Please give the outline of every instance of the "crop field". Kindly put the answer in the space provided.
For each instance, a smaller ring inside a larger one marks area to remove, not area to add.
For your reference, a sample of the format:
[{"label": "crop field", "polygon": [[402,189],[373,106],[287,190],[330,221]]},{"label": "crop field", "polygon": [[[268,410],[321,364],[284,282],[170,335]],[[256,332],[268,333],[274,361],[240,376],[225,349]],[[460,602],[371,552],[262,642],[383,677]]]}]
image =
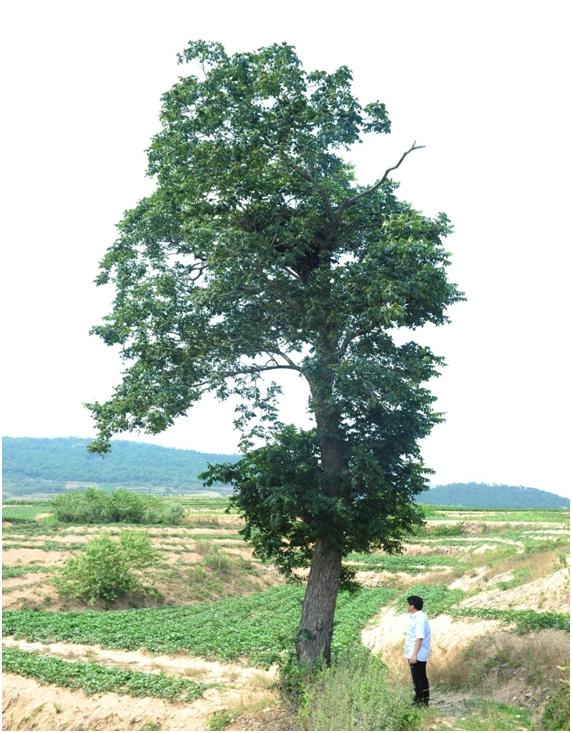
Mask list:
[{"label": "crop field", "polygon": [[[51,503],[7,505],[3,510],[3,617],[4,727],[9,730],[123,730],[286,729],[293,724],[281,702],[277,683],[280,666],[294,642],[304,589],[304,572],[297,583],[286,583],[276,570],[257,560],[240,536],[241,518],[227,509],[227,498],[183,497],[184,515],[179,524],[80,523],[56,521]],[[538,729],[543,709],[569,664],[569,513],[561,511],[486,511],[425,507],[427,522],[414,536],[408,537],[402,555],[351,553],[345,561],[363,587],[355,593],[341,592],[337,604],[333,646],[334,656],[358,643],[380,657],[404,687],[410,684],[402,657],[406,597],[413,593],[423,596],[435,643],[429,667],[433,702],[419,722],[420,730],[473,730],[477,720],[489,730]],[[93,602],[64,593],[59,579],[70,558],[81,558],[96,538],[110,548],[146,546],[148,555],[138,583],[121,596]]]}]

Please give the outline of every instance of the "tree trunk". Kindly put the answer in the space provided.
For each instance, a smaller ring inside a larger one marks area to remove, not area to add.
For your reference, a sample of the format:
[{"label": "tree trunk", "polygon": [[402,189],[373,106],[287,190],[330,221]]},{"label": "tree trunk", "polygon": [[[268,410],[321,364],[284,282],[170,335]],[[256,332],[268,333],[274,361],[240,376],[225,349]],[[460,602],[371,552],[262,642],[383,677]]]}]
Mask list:
[{"label": "tree trunk", "polygon": [[331,658],[331,645],[335,607],[339,586],[342,555],[339,551],[330,547],[324,538],[319,538],[316,543],[304,599],[301,619],[296,644],[296,649],[299,661],[304,665],[311,666],[322,659],[329,665]]},{"label": "tree trunk", "polygon": [[[303,665],[311,666],[323,659],[329,665],[331,658],[331,646],[335,608],[340,581],[342,554],[332,527],[324,527],[323,534],[317,538],[312,559],[303,605],[302,613],[296,645],[298,659]],[[312,400],[316,423],[318,440],[326,483],[325,490],[330,496],[339,497],[344,495],[344,475],[347,462],[347,447],[340,429],[340,417],[332,401],[332,369],[323,371],[321,381],[311,383]]]}]

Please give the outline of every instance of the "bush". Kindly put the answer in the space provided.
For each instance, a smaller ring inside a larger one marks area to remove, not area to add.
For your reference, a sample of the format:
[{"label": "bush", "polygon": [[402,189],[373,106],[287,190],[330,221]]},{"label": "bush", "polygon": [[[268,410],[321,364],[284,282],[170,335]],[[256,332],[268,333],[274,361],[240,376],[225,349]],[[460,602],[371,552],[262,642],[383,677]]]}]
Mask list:
[{"label": "bush", "polygon": [[69,492],[56,496],[52,502],[56,519],[63,522],[90,523],[102,523],[119,522],[141,524],[161,524],[176,525],[182,523],[185,511],[182,505],[168,502],[159,498],[133,492],[123,489],[118,489],[109,493],[95,488],[90,488],[83,492]]},{"label": "bush", "polygon": [[69,559],[54,580],[54,585],[62,596],[88,602],[92,605],[100,601],[107,605],[129,593],[149,591],[141,582],[138,572],[150,566],[156,560],[156,554],[151,545],[149,536],[140,532],[124,531],[118,541],[108,536],[97,537],[89,542],[80,555]]},{"label": "bush", "polygon": [[220,549],[214,544],[203,558],[203,564],[212,570],[220,572],[228,572],[232,566],[232,559],[227,555],[220,551]]},{"label": "bush", "polygon": [[411,692],[395,683],[384,663],[364,648],[354,647],[338,655],[331,667],[323,667],[305,686],[298,715],[302,726],[309,730],[415,730],[419,727],[420,713],[411,703]]},{"label": "bush", "polygon": [[570,731],[570,685],[568,679],[565,679],[556,693],[549,698],[543,713],[541,724],[543,730],[555,730]]}]

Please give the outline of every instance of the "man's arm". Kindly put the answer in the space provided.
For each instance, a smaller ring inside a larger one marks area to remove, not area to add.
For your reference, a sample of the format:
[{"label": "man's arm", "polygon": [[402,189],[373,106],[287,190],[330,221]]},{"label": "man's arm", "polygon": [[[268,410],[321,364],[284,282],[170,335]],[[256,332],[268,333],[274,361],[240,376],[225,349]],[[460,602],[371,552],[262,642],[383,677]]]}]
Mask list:
[{"label": "man's arm", "polygon": [[423,638],[416,638],[412,655],[409,661],[410,661],[411,664],[415,664],[417,661],[417,655],[423,641]]}]

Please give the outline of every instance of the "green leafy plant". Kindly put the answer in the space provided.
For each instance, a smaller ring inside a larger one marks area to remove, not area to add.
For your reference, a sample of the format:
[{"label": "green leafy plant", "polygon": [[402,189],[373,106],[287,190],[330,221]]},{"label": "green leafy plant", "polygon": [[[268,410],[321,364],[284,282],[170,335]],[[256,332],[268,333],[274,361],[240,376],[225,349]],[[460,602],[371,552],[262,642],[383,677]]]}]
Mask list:
[{"label": "green leafy plant", "polygon": [[108,605],[126,594],[148,590],[142,582],[141,572],[155,562],[157,556],[151,545],[148,535],[138,532],[126,531],[121,533],[119,541],[107,536],[100,536],[88,542],[79,555],[68,560],[62,569],[56,575],[53,582],[60,595],[92,603],[103,602]]},{"label": "green leafy plant", "polygon": [[49,573],[53,572],[53,568],[47,567],[45,565],[31,564],[26,565],[2,565],[2,578],[6,579],[23,576],[30,573]]},{"label": "green leafy plant", "polygon": [[[245,596],[177,608],[169,607],[101,612],[88,610],[79,612],[6,611],[3,615],[3,634],[34,641],[70,641],[88,644],[98,644],[106,648],[139,649],[169,653],[186,652],[209,659],[234,660],[245,658],[255,665],[267,666],[278,660],[285,649],[293,647],[304,590],[300,585],[287,584]],[[337,603],[333,641],[334,653],[358,639],[362,628],[375,614],[395,596],[395,590],[380,588],[364,588],[353,594],[342,592]]]},{"label": "green leafy plant", "polygon": [[133,492],[123,489],[119,489],[109,492],[93,488],[89,488],[82,492],[67,492],[56,496],[52,503],[56,519],[61,522],[86,523],[104,523],[163,524],[174,525],[182,523],[185,511],[182,505],[164,500],[160,498]]},{"label": "green leafy plant", "polygon": [[154,697],[168,699],[179,699],[189,702],[201,696],[204,690],[204,686],[187,679],[159,674],[153,674],[77,661],[66,661],[62,659],[7,647],[3,648],[2,667],[4,671],[27,677],[32,677],[44,683],[79,689],[89,694],[111,691],[136,697]]},{"label": "green leafy plant", "polygon": [[568,614],[553,612],[537,612],[530,610],[512,610],[481,608],[451,608],[448,613],[457,617],[473,617],[498,620],[507,624],[514,624],[520,633],[525,633],[541,629],[557,629],[567,631],[570,629],[570,619]]},{"label": "green leafy plant", "polygon": [[208,730],[213,731],[221,731],[226,729],[226,727],[232,723],[234,719],[232,712],[228,710],[222,710],[214,712],[209,718],[208,725]]}]

